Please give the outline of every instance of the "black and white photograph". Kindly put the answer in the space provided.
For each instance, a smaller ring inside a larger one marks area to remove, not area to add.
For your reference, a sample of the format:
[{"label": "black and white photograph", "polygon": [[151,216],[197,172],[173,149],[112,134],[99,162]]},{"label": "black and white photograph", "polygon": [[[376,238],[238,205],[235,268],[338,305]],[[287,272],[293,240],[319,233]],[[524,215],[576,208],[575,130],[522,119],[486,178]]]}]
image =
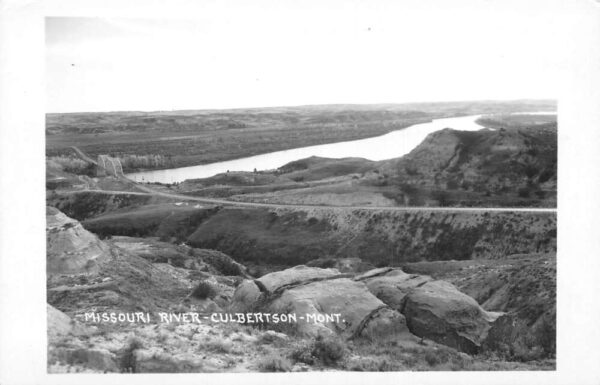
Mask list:
[{"label": "black and white photograph", "polygon": [[[24,253],[18,257],[39,268],[34,291],[45,339],[37,341],[43,351],[43,377],[71,379],[83,374],[109,378],[117,374],[133,380],[141,374],[286,374],[277,381],[308,373],[344,373],[344,378],[383,371],[390,382],[403,373],[463,372],[556,374],[570,354],[561,354],[559,337],[569,329],[564,285],[584,285],[563,263],[573,258],[569,249],[579,234],[570,226],[574,211],[561,203],[577,181],[596,177],[596,166],[565,167],[566,158],[574,155],[571,118],[582,114],[563,93],[576,78],[571,71],[578,57],[598,57],[576,46],[575,28],[600,31],[582,9],[598,9],[598,2],[540,1],[383,1],[265,2],[199,2],[182,13],[176,3],[150,15],[143,7],[105,12],[99,6],[82,13],[59,7],[36,15],[40,98],[38,141],[31,161],[38,169],[34,202],[46,216],[34,219],[42,231],[19,230],[33,235],[19,243],[39,242],[41,252]],[[5,156],[1,175],[19,164]],[[579,315],[597,318],[597,309],[589,308]],[[585,203],[574,196],[566,205]],[[6,206],[22,203],[3,197]],[[598,271],[595,259],[586,266]],[[592,290],[585,301],[595,303]]]}]

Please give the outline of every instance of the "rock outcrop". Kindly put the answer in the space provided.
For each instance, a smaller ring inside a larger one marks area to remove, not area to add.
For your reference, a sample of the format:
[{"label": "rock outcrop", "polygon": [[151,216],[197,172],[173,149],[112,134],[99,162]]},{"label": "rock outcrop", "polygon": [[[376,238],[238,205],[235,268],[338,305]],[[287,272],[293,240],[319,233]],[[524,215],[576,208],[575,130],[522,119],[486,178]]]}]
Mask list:
[{"label": "rock outcrop", "polygon": [[407,296],[403,312],[406,317],[409,328],[414,334],[428,338],[443,344],[471,354],[477,353],[486,337],[494,322],[502,313],[484,311],[474,299],[460,292],[451,284],[444,281],[431,281],[417,288]]},{"label": "rock outcrop", "polygon": [[62,336],[71,334],[72,335],[81,335],[89,333],[92,329],[81,324],[73,320],[66,314],[50,305],[47,305],[47,333],[50,340]]},{"label": "rock outcrop", "polygon": [[68,217],[55,208],[47,207],[46,217],[47,219],[46,229],[47,235],[47,263],[46,267],[47,273],[54,274],[63,274],[86,273],[97,272],[99,263],[110,259],[110,251],[109,247],[99,240],[98,237],[84,229],[79,222]]},{"label": "rock outcrop", "polygon": [[495,321],[502,313],[485,311],[473,298],[461,292],[452,284],[423,275],[407,274],[397,269],[385,268],[373,270],[358,276],[354,279],[364,282],[372,293],[385,303],[405,316],[409,330],[414,334],[469,353],[476,353],[480,349]]},{"label": "rock outcrop", "polygon": [[402,312],[403,310],[405,297],[416,288],[432,280],[431,277],[423,275],[407,274],[401,270],[389,268],[375,269],[356,277],[355,280],[363,281],[367,286],[370,291],[382,301],[395,310]]},{"label": "rock outcrop", "polygon": [[297,267],[269,274],[254,281],[246,280],[236,289],[230,310],[241,312],[265,312],[294,313],[298,316],[340,314],[340,322],[322,318],[322,322],[298,322],[295,326],[298,332],[307,335],[329,334],[336,333],[346,338],[364,335],[383,334],[393,331],[407,332],[472,354],[479,351],[495,321],[503,313],[487,312],[472,298],[461,292],[452,284],[423,275],[407,274],[401,270],[392,268],[375,269],[352,278],[333,269],[324,269],[302,266]]},{"label": "rock outcrop", "polygon": [[[243,312],[254,311],[285,313],[295,313],[299,321],[293,325],[301,334],[313,336],[337,333],[345,338],[349,338],[366,334],[383,334],[392,328],[398,332],[408,332],[404,317],[374,296],[362,282],[356,281],[334,269],[324,269],[302,266],[298,266],[293,268],[268,274],[254,281],[244,281],[235,292],[230,310]],[[339,318],[331,319],[333,314],[339,314]]]},{"label": "rock outcrop", "polygon": [[47,297],[48,303],[66,313],[85,312],[95,308],[99,311],[108,310],[148,310],[166,308],[180,298],[182,292],[190,290],[191,281],[177,272],[175,268],[151,263],[107,241],[102,240],[88,231],[77,221],[52,208],[47,208]]}]

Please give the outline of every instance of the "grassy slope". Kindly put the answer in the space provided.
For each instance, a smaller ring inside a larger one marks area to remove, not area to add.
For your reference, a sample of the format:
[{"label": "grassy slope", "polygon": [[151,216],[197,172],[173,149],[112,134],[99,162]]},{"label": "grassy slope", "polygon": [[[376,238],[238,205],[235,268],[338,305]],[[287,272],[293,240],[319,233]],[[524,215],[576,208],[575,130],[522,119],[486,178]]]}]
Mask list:
[{"label": "grassy slope", "polygon": [[399,264],[411,261],[483,258],[503,258],[508,254],[554,251],[556,247],[556,218],[555,214],[531,213],[444,213],[418,212],[414,213],[350,210],[342,212],[328,209],[296,210],[270,210],[264,209],[201,207],[162,203],[143,207],[117,209],[82,221],[86,228],[101,235],[158,236],[165,240],[184,241],[196,247],[216,249],[246,263],[281,266],[294,266],[317,258],[336,257],[358,257],[377,265]]}]

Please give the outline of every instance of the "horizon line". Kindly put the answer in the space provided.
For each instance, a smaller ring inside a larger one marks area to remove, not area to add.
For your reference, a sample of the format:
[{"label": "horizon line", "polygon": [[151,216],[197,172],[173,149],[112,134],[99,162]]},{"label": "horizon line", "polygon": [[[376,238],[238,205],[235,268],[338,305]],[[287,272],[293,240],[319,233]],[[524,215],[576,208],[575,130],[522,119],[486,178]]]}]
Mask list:
[{"label": "horizon line", "polygon": [[393,106],[430,103],[433,104],[480,102],[478,103],[493,102],[523,102],[527,101],[548,102],[558,103],[558,98],[518,98],[514,99],[510,98],[508,99],[476,99],[454,100],[415,101],[407,102],[387,102],[365,103],[334,103],[312,104],[282,105],[277,105],[250,107],[234,107],[212,108],[191,108],[171,109],[159,110],[161,109],[141,110],[115,110],[93,111],[76,111],[54,112],[45,112],[45,115],[72,114],[86,114],[121,113],[154,113],[175,112],[198,111],[224,111],[247,110],[272,109],[285,108],[305,108],[314,107],[337,106],[371,106],[386,105]]}]

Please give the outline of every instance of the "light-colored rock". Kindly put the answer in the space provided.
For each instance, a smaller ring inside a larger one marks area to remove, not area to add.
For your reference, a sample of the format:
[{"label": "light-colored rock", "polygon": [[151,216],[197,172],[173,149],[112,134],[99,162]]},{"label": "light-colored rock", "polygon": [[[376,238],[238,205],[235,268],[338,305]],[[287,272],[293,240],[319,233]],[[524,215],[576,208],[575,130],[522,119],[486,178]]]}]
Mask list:
[{"label": "light-colored rock", "polygon": [[374,295],[393,309],[401,312],[405,301],[406,295],[427,282],[432,281],[432,277],[421,275],[407,274],[398,269],[377,269],[379,274],[375,271],[367,272],[361,277],[354,278],[363,281]]},{"label": "light-colored rock", "polygon": [[394,328],[407,332],[406,323],[403,316],[388,306],[372,294],[363,282],[347,278],[335,269],[324,269],[302,266],[298,266],[293,268],[268,274],[255,281],[246,280],[236,289],[230,311],[241,312],[249,310],[284,314],[296,314],[297,322],[288,324],[300,333],[308,336],[339,334],[346,338],[360,335],[363,329],[373,333],[392,330],[391,324],[395,324]]},{"label": "light-colored rock", "polygon": [[255,282],[251,280],[244,280],[237,288],[234,293],[230,307],[234,311],[241,312],[243,313],[249,310],[251,310],[258,301],[261,295],[259,288]]},{"label": "light-colored rock", "polygon": [[47,305],[47,332],[49,339],[53,339],[57,337],[68,335],[82,335],[91,333],[93,329],[85,326],[73,320],[69,316],[50,305]]},{"label": "light-colored rock", "polygon": [[[377,324],[370,325],[372,315],[379,310],[387,307],[384,303],[371,294],[363,283],[346,278],[318,281],[288,289],[280,297],[273,301],[270,307],[273,311],[296,313],[298,317],[310,315],[324,316],[334,314],[340,314],[340,322],[331,322],[331,319],[324,322],[308,322],[299,320],[296,326],[300,333],[313,336],[321,334],[327,335],[336,332],[347,338],[360,334],[363,328],[369,327],[376,331]],[[404,318],[395,311],[391,311],[388,315],[398,319]],[[378,319],[378,324],[383,325]]]},{"label": "light-colored rock", "polygon": [[47,207],[46,217],[47,223],[46,227],[47,243],[47,260],[46,269],[48,273],[55,274],[91,273],[98,270],[98,263],[109,260],[111,256],[109,247],[101,241],[93,234],[83,228],[81,224],[77,221],[68,217],[55,208]]},{"label": "light-colored rock", "polygon": [[373,313],[366,321],[360,332],[361,336],[374,338],[377,339],[385,339],[392,338],[400,334],[410,335],[404,315],[392,309],[385,307],[387,308],[381,308]]},{"label": "light-colored rock", "polygon": [[487,312],[472,298],[456,289],[452,284],[444,281],[430,281],[416,288],[406,296],[406,301],[403,311],[410,331],[417,336],[424,337],[468,353],[474,353],[478,352],[493,323],[502,313]]},{"label": "light-colored rock", "polygon": [[308,267],[304,265],[300,265],[288,269],[267,274],[259,278],[257,281],[261,283],[268,292],[273,292],[286,286],[322,279],[328,278],[341,274],[337,269],[324,269],[312,267]]}]

